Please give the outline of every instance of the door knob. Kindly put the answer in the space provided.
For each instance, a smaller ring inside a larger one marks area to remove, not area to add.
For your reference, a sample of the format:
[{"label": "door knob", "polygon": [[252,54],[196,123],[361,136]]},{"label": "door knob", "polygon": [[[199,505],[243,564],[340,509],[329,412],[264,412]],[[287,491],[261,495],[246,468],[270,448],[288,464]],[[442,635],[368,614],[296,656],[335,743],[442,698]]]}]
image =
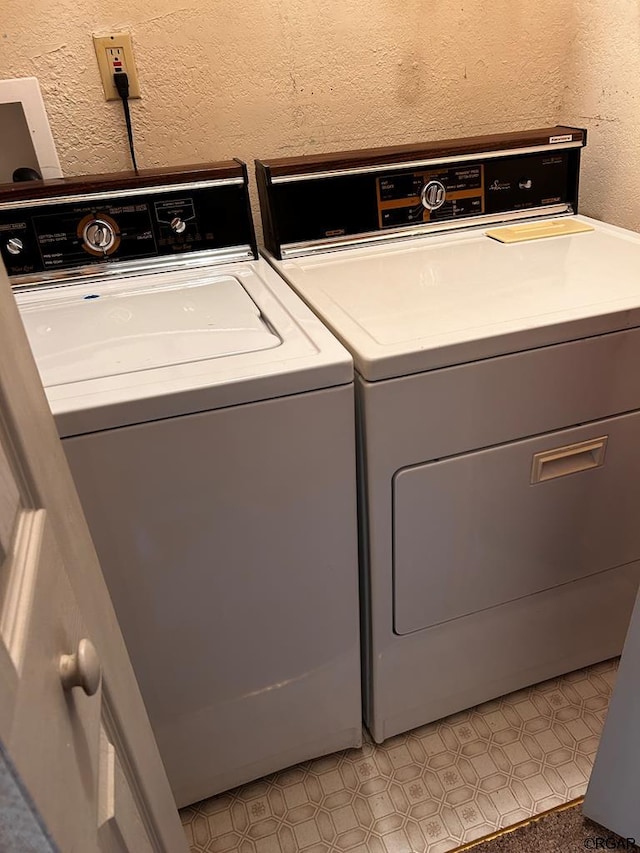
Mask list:
[{"label": "door knob", "polygon": [[79,641],[78,648],[75,654],[61,656],[59,666],[62,685],[65,690],[70,690],[75,687],[81,687],[87,696],[91,696],[95,694],[100,684],[101,676],[101,667],[99,658],[93,643],[88,639],[84,638]]}]

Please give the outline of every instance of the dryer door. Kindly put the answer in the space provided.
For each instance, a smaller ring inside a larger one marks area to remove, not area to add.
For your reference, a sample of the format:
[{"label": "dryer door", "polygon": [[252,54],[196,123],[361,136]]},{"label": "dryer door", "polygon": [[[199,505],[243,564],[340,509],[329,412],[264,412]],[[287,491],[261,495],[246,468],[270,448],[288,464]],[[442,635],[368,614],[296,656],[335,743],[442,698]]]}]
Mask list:
[{"label": "dryer door", "polygon": [[640,559],[640,527],[635,523],[640,499],[640,413],[636,412],[567,430],[407,468],[394,475],[394,627],[397,634],[407,634],[589,576]]}]

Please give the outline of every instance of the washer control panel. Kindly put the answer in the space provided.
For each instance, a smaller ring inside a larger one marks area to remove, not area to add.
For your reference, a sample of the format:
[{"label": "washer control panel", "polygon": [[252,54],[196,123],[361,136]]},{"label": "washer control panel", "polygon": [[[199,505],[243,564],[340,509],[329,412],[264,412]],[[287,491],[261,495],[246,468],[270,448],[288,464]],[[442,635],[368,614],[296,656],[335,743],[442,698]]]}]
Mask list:
[{"label": "washer control panel", "polygon": [[60,194],[59,182],[51,182],[50,196],[42,191],[47,182],[38,182],[37,197],[11,202],[13,186],[0,187],[0,253],[10,276],[27,276],[87,265],[156,258],[204,251],[225,250],[243,245],[255,253],[253,228],[249,210],[246,176],[239,176],[201,181],[187,180],[174,184],[134,188],[126,187],[107,192],[100,189],[98,177],[95,192]]}]

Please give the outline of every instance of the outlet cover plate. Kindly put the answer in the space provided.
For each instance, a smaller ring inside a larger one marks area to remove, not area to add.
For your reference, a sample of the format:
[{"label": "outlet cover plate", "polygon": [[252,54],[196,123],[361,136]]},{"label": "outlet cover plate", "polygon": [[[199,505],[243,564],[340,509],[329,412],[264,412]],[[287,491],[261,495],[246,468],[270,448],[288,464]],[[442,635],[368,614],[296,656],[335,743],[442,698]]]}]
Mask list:
[{"label": "outlet cover plate", "polygon": [[110,52],[119,48],[123,70],[127,73],[129,81],[129,98],[140,98],[140,92],[138,78],[134,58],[130,33],[118,33],[104,36],[93,36],[94,47],[106,100],[119,100],[120,97],[113,82],[113,67],[110,60]]}]

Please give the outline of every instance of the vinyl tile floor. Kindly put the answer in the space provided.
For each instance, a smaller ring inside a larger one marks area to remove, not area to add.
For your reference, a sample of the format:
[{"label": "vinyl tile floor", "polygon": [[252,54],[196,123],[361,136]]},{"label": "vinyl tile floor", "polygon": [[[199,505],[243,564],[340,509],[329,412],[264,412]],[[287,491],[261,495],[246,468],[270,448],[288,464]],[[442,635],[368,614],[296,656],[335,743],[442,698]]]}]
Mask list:
[{"label": "vinyl tile floor", "polygon": [[365,731],[363,746],[300,764],[181,810],[182,822],[193,853],[344,853],[444,853],[584,794],[617,670],[616,659],[545,682],[424,726],[376,745]]}]

